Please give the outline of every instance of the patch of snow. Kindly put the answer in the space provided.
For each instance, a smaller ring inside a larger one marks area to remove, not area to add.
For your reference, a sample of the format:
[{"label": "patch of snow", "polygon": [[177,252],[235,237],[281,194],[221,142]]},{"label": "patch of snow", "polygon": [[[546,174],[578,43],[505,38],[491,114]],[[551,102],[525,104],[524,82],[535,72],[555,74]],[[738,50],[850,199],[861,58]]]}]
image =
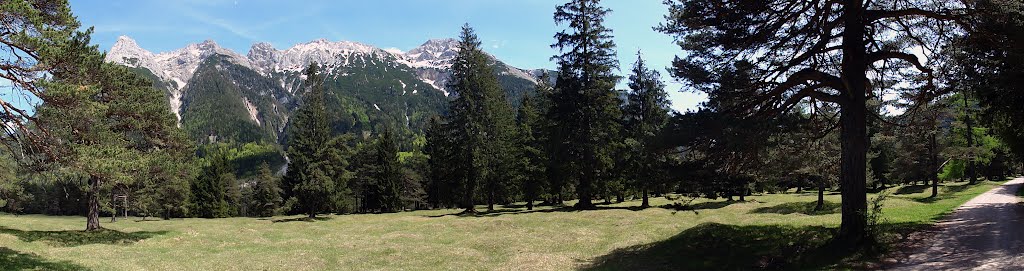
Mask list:
[{"label": "patch of snow", "polygon": [[446,97],[449,96],[449,92],[444,88],[443,88],[437,84],[434,80],[426,79],[422,79],[422,81],[443,92],[443,93]]}]

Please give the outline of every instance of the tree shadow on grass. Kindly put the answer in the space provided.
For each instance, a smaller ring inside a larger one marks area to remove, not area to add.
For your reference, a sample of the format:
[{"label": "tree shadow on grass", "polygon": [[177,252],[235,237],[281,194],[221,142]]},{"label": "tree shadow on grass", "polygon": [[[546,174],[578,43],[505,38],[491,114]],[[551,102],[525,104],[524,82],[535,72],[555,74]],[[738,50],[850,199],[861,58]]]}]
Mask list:
[{"label": "tree shadow on grass", "polygon": [[7,270],[88,270],[87,268],[67,261],[50,261],[36,255],[27,253],[23,253],[4,247],[0,247],[0,269]]},{"label": "tree shadow on grass", "polygon": [[920,193],[925,191],[925,190],[930,188],[930,185],[908,185],[899,188],[893,193],[896,195],[915,194]]},{"label": "tree shadow on grass", "polygon": [[0,234],[10,234],[18,237],[21,241],[28,242],[42,241],[53,246],[66,247],[70,247],[93,244],[129,244],[137,242],[141,240],[168,233],[167,231],[161,231],[149,232],[145,231],[131,232],[124,232],[107,229],[102,229],[95,231],[79,231],[75,230],[55,231],[26,231],[0,227]]},{"label": "tree shadow on grass", "polygon": [[550,208],[538,208],[533,210],[515,209],[498,209],[490,211],[479,211],[475,213],[468,213],[461,211],[457,213],[435,215],[423,216],[430,218],[436,218],[449,216],[466,217],[493,217],[505,215],[516,215],[538,213],[572,212],[598,211],[601,210],[622,210],[639,211],[644,209],[637,206],[602,206],[598,205],[593,209],[580,209],[570,206],[566,206]]},{"label": "tree shadow on grass", "polygon": [[935,198],[930,196],[921,198],[915,198],[912,200],[922,203],[933,203],[937,201],[952,198],[956,196],[960,193],[970,188],[975,185],[965,184],[959,185],[951,185],[941,186],[938,194]]},{"label": "tree shadow on grass", "polygon": [[306,217],[296,217],[298,218],[276,219],[271,219],[269,220],[273,223],[277,223],[296,222],[306,222],[327,221],[333,219],[332,217],[316,217],[312,218]]},{"label": "tree shadow on grass", "polygon": [[797,213],[809,215],[819,215],[840,213],[842,204],[829,201],[824,201],[821,210],[814,210],[817,205],[817,201],[813,201],[811,202],[789,202],[767,207],[763,207],[752,210],[750,213],[762,213],[789,214],[793,214]]},{"label": "tree shadow on grass", "polygon": [[690,205],[685,204],[681,204],[681,202],[674,202],[674,204],[669,205],[659,206],[660,209],[665,209],[677,211],[689,211],[710,210],[721,209],[733,205],[738,204],[742,204],[742,202],[761,202],[757,200],[723,200],[721,201],[705,201]]},{"label": "tree shadow on grass", "polygon": [[617,249],[606,255],[600,256],[584,264],[580,270],[796,270],[819,269],[867,269],[881,253],[872,249],[852,249],[831,241],[837,229],[818,226],[800,227],[777,225],[736,226],[714,223],[704,223],[684,231],[675,236],[663,241]]}]

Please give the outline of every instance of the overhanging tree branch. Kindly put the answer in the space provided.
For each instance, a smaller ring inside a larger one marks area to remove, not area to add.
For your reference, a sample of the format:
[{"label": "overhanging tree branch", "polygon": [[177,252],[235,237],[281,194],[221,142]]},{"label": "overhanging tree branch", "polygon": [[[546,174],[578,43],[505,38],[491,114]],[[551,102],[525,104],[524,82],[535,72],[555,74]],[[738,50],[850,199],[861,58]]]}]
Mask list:
[{"label": "overhanging tree branch", "polygon": [[918,17],[923,17],[940,20],[959,21],[962,17],[962,15],[956,14],[952,14],[952,10],[942,11],[931,11],[918,8],[906,8],[908,9],[890,10],[865,10],[865,17],[868,22],[874,22],[883,19],[907,17],[909,16]]}]

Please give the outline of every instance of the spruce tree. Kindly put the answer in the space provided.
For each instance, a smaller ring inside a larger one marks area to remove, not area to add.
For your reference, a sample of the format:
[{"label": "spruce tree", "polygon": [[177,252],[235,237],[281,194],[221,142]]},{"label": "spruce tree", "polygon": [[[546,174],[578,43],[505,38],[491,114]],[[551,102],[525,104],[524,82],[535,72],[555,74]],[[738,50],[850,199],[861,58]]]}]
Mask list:
[{"label": "spruce tree", "polygon": [[291,121],[291,133],[288,139],[288,148],[287,152],[290,160],[285,178],[285,188],[289,189],[291,197],[295,198],[298,210],[312,218],[329,208],[335,188],[334,182],[330,178],[323,151],[329,139],[330,131],[324,100],[323,79],[316,63],[312,63],[305,71],[306,81],[309,91],[305,94],[302,106],[298,109]]},{"label": "spruce tree", "polygon": [[335,189],[331,200],[332,210],[337,213],[348,213],[354,211],[355,204],[352,200],[353,194],[349,187],[351,182],[354,178],[354,173],[350,171],[351,161],[355,153],[351,147],[356,138],[350,134],[344,135],[336,136],[331,139],[324,150],[324,156],[325,170],[329,178],[333,180]]},{"label": "spruce tree", "polygon": [[506,159],[512,124],[512,113],[487,57],[480,48],[480,41],[469,24],[463,26],[459,46],[459,52],[453,61],[452,70],[452,78],[450,87],[458,96],[450,104],[451,113],[449,122],[452,136],[458,144],[454,155],[461,172],[459,176],[463,185],[463,204],[466,213],[475,213],[474,202],[477,185],[480,180],[484,180],[489,207],[493,208],[496,195],[502,187],[501,180],[508,176]]},{"label": "spruce tree", "polygon": [[458,175],[460,167],[454,161],[455,143],[450,135],[451,130],[441,117],[435,115],[430,118],[426,127],[425,134],[426,143],[423,150],[427,158],[427,168],[428,172],[426,188],[427,198],[427,202],[435,208],[453,207],[457,205],[458,185]]},{"label": "spruce tree", "polygon": [[253,212],[256,216],[267,217],[275,215],[278,209],[282,203],[281,192],[278,182],[278,178],[274,176],[268,164],[265,161],[260,167],[256,182],[256,186],[253,193],[254,208]]},{"label": "spruce tree", "polygon": [[618,136],[621,101],[614,88],[619,78],[612,72],[618,68],[611,31],[602,24],[610,9],[600,7],[600,0],[574,0],[555,8],[554,19],[557,24],[567,24],[568,28],[555,34],[556,43],[551,46],[559,50],[560,54],[553,57],[559,65],[559,73],[552,98],[551,114],[560,132],[554,134],[556,143],[564,146],[558,151],[556,160],[568,164],[561,171],[565,178],[575,180],[578,198],[577,209],[593,209],[594,185],[609,178],[611,143]]},{"label": "spruce tree", "polygon": [[401,198],[401,193],[403,182],[403,176],[402,167],[398,160],[398,148],[393,133],[390,128],[385,128],[377,141],[376,148],[376,156],[375,160],[377,167],[375,174],[375,186],[380,199],[379,206],[381,212],[397,212],[403,209]]},{"label": "spruce tree", "polygon": [[658,154],[662,151],[656,149],[654,141],[665,125],[668,118],[669,104],[665,90],[665,86],[660,80],[660,74],[646,66],[642,56],[638,52],[638,58],[629,77],[629,90],[626,96],[627,101],[623,111],[626,135],[633,146],[629,162],[630,166],[629,171],[633,181],[642,194],[642,208],[649,207],[649,193],[656,181],[663,174],[657,174],[656,170],[660,168],[660,163],[665,160]]},{"label": "spruce tree", "polygon": [[191,188],[195,215],[204,218],[228,217],[234,214],[230,210],[230,206],[229,202],[232,193],[229,193],[230,186],[234,181],[233,170],[230,164],[226,148],[218,147],[206,154],[205,160],[206,165],[203,168],[201,173],[192,183]]},{"label": "spruce tree", "polygon": [[546,154],[544,151],[544,142],[540,139],[542,129],[538,129],[541,121],[540,113],[537,109],[530,95],[524,95],[520,105],[517,117],[518,126],[516,144],[517,145],[515,162],[517,167],[515,171],[518,173],[516,177],[521,185],[524,198],[528,210],[532,210],[536,201],[544,187],[546,163]]}]

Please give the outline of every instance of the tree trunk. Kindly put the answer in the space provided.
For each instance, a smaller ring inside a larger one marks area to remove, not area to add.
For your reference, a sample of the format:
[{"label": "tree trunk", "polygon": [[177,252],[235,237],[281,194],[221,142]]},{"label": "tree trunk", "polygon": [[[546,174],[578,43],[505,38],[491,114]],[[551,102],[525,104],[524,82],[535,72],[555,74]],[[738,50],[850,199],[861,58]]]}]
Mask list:
[{"label": "tree trunk", "polygon": [[308,218],[313,219],[316,217],[316,212],[310,211],[308,214]]},{"label": "tree trunk", "polygon": [[89,189],[87,197],[87,202],[88,206],[86,231],[92,231],[101,229],[99,222],[99,202],[98,198],[100,182],[99,184],[99,178],[90,175],[89,180]]},{"label": "tree trunk", "polygon": [[528,199],[526,205],[527,210],[533,210],[534,204],[532,199]]},{"label": "tree trunk", "polygon": [[931,168],[929,177],[932,179],[932,186],[931,184],[932,191],[931,196],[932,198],[937,197],[938,189],[938,164],[937,143],[935,131],[930,134],[930,148],[929,146],[931,164]]},{"label": "tree trunk", "polygon": [[592,146],[587,147],[592,149],[587,151],[584,160],[586,164],[584,167],[583,177],[579,179],[579,186],[576,188],[579,196],[579,200],[576,207],[581,210],[589,210],[597,208],[592,201],[592,193],[591,185],[596,178],[595,157],[595,150],[591,150],[596,146],[590,145]]},{"label": "tree trunk", "polygon": [[866,192],[866,160],[868,145],[866,118],[867,113],[866,104],[867,79],[866,72],[867,62],[866,58],[864,8],[863,0],[845,0],[843,7],[844,28],[842,49],[843,53],[841,78],[845,89],[842,94],[844,102],[841,106],[841,165],[840,188],[842,192],[842,212],[840,229],[837,239],[851,245],[860,245],[866,236],[867,221],[866,216],[867,205]]},{"label": "tree trunk", "polygon": [[495,191],[494,193],[495,188],[493,182],[488,184],[487,201],[487,211],[494,211],[494,197]]},{"label": "tree trunk", "polygon": [[824,205],[824,196],[825,186],[823,181],[819,181],[818,184],[818,197],[816,206],[813,211],[820,211],[823,209]]},{"label": "tree trunk", "polygon": [[642,190],[642,201],[641,208],[647,208],[650,206],[649,203],[649,193],[647,188],[645,186]]},{"label": "tree trunk", "polygon": [[110,223],[112,223],[116,222],[116,217],[118,213],[117,210],[116,202],[117,196],[114,196],[111,200],[111,204],[112,210]]},{"label": "tree trunk", "polygon": [[469,179],[475,178],[475,170],[470,166],[470,172],[469,177],[466,181],[467,187],[464,195],[463,204],[465,209],[462,213],[471,214],[475,214],[476,212],[473,197],[474,199],[475,190],[476,186],[476,182]]}]

